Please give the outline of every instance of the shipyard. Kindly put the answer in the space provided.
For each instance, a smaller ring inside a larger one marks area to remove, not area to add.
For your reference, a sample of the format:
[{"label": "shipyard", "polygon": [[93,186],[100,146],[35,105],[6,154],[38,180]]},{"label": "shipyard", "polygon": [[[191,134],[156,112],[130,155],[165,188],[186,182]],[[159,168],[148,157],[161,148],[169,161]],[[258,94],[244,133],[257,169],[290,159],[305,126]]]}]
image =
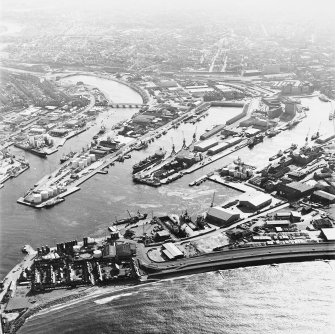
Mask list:
[{"label": "shipyard", "polygon": [[[300,299],[309,292],[318,303],[327,297],[315,297],[319,291],[329,289],[329,277],[308,291],[304,287],[305,280],[312,284],[322,276],[324,270],[333,270],[335,255],[335,128],[334,50],[326,21],[316,29],[312,19],[299,21],[297,14],[285,17],[292,9],[288,4],[267,14],[253,6],[225,2],[220,12],[214,4],[181,3],[152,5],[152,11],[165,12],[160,16],[144,13],[140,3],[126,9],[116,3],[106,7],[102,2],[86,8],[85,1],[78,6],[65,2],[62,9],[44,7],[25,11],[18,5],[4,14],[7,21],[0,25],[0,186],[1,202],[0,333],[89,332],[103,333],[110,330],[116,333],[219,332],[224,325],[229,334],[257,329],[276,332],[293,327],[301,319],[288,307],[296,302],[295,311],[303,309]],[[293,282],[289,293],[283,288],[290,279],[285,267],[291,263],[313,267],[315,274]],[[328,296],[326,307],[319,304],[300,321],[307,324],[301,331],[317,331],[309,322],[331,309]],[[235,321],[234,307],[240,308],[238,316],[260,320],[251,324]],[[256,313],[262,307],[273,310],[272,318],[266,313]],[[284,323],[282,328],[270,327],[278,319]],[[275,308],[281,301],[285,310]],[[188,279],[198,285],[187,286]],[[250,289],[242,296],[243,288]]]}]

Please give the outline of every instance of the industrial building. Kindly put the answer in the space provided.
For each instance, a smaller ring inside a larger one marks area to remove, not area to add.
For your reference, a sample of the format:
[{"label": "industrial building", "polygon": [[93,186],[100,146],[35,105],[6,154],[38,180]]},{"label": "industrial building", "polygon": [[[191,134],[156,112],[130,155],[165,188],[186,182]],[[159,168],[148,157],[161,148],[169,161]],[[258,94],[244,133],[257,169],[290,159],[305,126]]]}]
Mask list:
[{"label": "industrial building", "polygon": [[241,206],[246,207],[255,211],[263,208],[271,204],[273,198],[269,195],[264,193],[254,191],[254,192],[245,193],[245,194],[240,197],[239,204]]},{"label": "industrial building", "polygon": [[221,152],[228,148],[233,146],[237,144],[242,141],[242,138],[236,137],[238,138],[233,138],[229,139],[224,142],[217,145],[216,145],[208,150],[208,154],[211,155],[213,155]]},{"label": "industrial building", "polygon": [[321,203],[327,205],[334,204],[335,202],[335,195],[329,193],[322,190],[317,190],[311,195],[311,199],[312,201]]},{"label": "industrial building", "polygon": [[211,130],[205,133],[200,136],[200,139],[203,140],[207,139],[221,131],[225,128],[225,125],[218,125],[216,126]]},{"label": "industrial building", "polygon": [[335,228],[322,228],[321,231],[321,236],[327,241],[335,241]]},{"label": "industrial building", "polygon": [[219,206],[216,207],[211,207],[208,212],[207,215],[207,220],[211,223],[220,226],[228,226],[239,219],[241,214],[232,212]]},{"label": "industrial building", "polygon": [[283,184],[283,183],[278,186],[278,190],[279,194],[283,196],[289,200],[295,200],[300,198],[303,197],[309,196],[313,191],[314,187],[311,186],[304,183],[298,182],[292,182],[288,184]]},{"label": "industrial building", "polygon": [[194,151],[197,151],[202,152],[206,151],[212,147],[218,144],[218,141],[216,139],[212,138],[213,139],[204,140],[206,141],[196,143],[194,146]]}]

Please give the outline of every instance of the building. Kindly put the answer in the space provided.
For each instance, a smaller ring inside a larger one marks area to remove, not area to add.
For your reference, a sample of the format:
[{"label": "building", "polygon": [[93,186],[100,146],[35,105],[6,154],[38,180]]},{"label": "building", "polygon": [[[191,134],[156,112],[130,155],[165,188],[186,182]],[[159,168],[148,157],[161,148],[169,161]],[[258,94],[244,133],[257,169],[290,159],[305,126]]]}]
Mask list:
[{"label": "building", "polygon": [[211,223],[220,226],[227,226],[231,225],[234,221],[236,221],[240,218],[240,214],[232,212],[219,206],[215,207],[211,207],[208,212],[207,215],[207,220]]},{"label": "building", "polygon": [[162,241],[166,240],[170,238],[170,233],[168,231],[164,230],[160,231],[158,231],[155,236],[155,240],[158,241]]},{"label": "building", "polygon": [[292,223],[288,220],[269,220],[268,222],[267,220],[266,226],[271,227],[287,227]]},{"label": "building", "polygon": [[163,250],[162,251],[165,256],[170,260],[174,260],[175,259],[184,257],[184,255],[182,251],[175,245],[172,243],[166,243],[162,245]]},{"label": "building", "polygon": [[321,236],[327,241],[335,241],[335,228],[322,228],[321,231]]},{"label": "building", "polygon": [[249,192],[251,193],[246,193],[240,197],[239,204],[241,206],[246,207],[254,211],[259,210],[271,204],[272,200],[271,196],[267,194],[259,192]]},{"label": "building", "polygon": [[199,142],[194,145],[194,149],[195,151],[204,152],[206,151],[212,147],[218,144],[218,143],[217,139],[211,138],[213,139],[204,140],[206,141]]},{"label": "building", "polygon": [[278,185],[278,193],[289,200],[294,200],[311,195],[313,191],[314,187],[311,186],[304,183],[298,182],[291,182],[291,183]]},{"label": "building", "polygon": [[334,204],[335,202],[335,195],[329,193],[322,190],[317,190],[311,195],[311,199],[312,201],[321,203],[327,205]]},{"label": "building", "polygon": [[116,255],[118,258],[119,259],[128,259],[135,255],[136,253],[136,246],[135,244],[125,243],[119,243],[117,244],[116,245]]}]

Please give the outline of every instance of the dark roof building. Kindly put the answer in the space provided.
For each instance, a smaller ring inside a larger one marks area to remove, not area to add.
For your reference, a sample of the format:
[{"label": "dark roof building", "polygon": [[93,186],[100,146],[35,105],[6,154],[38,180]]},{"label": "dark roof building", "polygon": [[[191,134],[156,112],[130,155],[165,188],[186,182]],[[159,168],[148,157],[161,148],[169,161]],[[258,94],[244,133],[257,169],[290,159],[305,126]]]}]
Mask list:
[{"label": "dark roof building", "polygon": [[289,200],[294,200],[298,199],[302,197],[309,196],[313,191],[314,187],[311,186],[301,182],[292,182],[288,184],[280,184],[278,187],[278,192],[283,196]]}]

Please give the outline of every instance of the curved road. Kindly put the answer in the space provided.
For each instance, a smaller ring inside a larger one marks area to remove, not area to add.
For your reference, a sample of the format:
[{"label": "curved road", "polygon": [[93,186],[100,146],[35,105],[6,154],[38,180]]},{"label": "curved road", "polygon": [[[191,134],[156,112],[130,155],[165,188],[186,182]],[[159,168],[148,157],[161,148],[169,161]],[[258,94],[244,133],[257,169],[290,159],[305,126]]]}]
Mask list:
[{"label": "curved road", "polygon": [[153,264],[146,266],[150,271],[158,271],[149,275],[149,278],[157,278],[166,275],[174,275],[191,271],[212,270],[220,267],[225,268],[229,268],[277,262],[288,262],[300,260],[309,260],[319,258],[335,258],[335,242],[311,243],[302,244],[280,245],[264,247],[237,249],[227,251],[215,252],[196,257],[179,259],[175,261]]}]

